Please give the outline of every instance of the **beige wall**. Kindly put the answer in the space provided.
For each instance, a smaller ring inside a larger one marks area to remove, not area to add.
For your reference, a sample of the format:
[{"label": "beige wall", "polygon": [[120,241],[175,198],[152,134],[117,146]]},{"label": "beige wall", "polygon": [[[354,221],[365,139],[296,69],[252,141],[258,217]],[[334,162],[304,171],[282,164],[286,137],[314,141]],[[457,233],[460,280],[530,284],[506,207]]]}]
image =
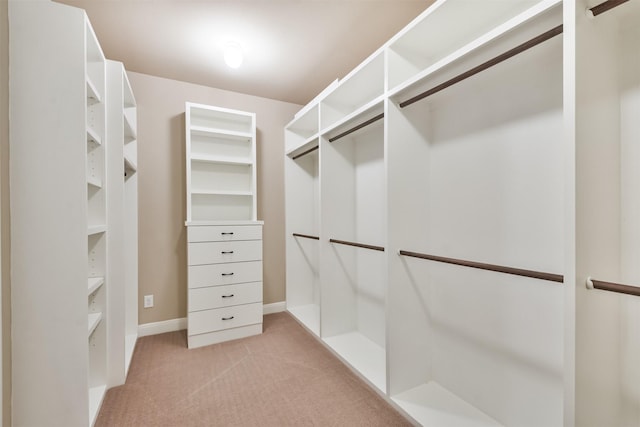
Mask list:
[{"label": "beige wall", "polygon": [[8,25],[8,1],[0,0],[0,197],[0,212],[1,218],[0,231],[2,239],[0,247],[2,261],[1,265],[2,287],[1,291],[2,305],[2,377],[3,381],[2,390],[3,405],[2,416],[2,425],[10,427],[11,367],[10,363],[11,355],[10,303],[11,299],[10,292],[10,273],[9,206],[8,163],[9,135],[8,107],[9,103],[8,88],[8,62],[9,48]]},{"label": "beige wall", "polygon": [[[258,188],[258,219],[264,220],[264,304],[285,301],[284,185],[283,161],[284,157],[283,127],[302,106],[153,76],[130,72],[128,73],[138,106],[139,236],[139,324],[186,317],[187,274],[186,267],[186,233],[184,222],[186,217],[184,108],[187,101],[247,111],[256,112],[257,124]],[[143,295],[154,294],[154,308],[142,309]]]}]

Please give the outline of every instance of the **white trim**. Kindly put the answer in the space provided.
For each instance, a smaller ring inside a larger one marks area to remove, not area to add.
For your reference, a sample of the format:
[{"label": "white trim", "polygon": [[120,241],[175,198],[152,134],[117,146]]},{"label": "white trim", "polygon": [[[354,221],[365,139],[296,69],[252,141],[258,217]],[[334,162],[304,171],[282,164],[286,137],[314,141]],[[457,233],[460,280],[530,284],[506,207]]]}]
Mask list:
[{"label": "white trim", "polygon": [[284,312],[286,309],[286,302],[284,301],[280,301],[282,302],[278,302],[269,304],[264,304],[263,309],[263,313],[264,315],[276,313],[280,312]]},{"label": "white trim", "polygon": [[187,318],[177,318],[168,320],[143,324],[138,326],[138,337],[141,337],[159,334],[187,329]]},{"label": "white trim", "polygon": [[[141,337],[171,332],[187,329],[187,318],[177,318],[168,320],[143,324],[138,325],[138,337]],[[263,314],[265,315],[286,311],[286,302],[284,301],[263,305]]]}]

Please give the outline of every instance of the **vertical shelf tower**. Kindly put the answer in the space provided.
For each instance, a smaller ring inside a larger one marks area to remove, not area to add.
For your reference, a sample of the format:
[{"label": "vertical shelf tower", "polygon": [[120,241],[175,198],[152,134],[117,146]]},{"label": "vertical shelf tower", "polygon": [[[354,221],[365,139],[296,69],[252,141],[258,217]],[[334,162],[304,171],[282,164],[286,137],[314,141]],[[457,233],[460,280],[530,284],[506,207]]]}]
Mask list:
[{"label": "vertical shelf tower", "polygon": [[188,346],[191,348],[262,333],[262,221],[257,221],[256,144],[256,114],[193,103],[185,103],[187,194],[188,278]]},{"label": "vertical shelf tower", "polygon": [[46,1],[11,1],[9,5],[11,45],[20,47],[11,49],[11,157],[12,275],[13,337],[21,337],[12,343],[13,422],[17,425],[55,425],[84,426],[93,424],[107,387],[107,292],[111,284],[107,272],[107,220],[106,117],[105,58],[84,11]]},{"label": "vertical shelf tower", "polygon": [[107,242],[109,256],[108,267],[110,281],[109,296],[109,369],[108,386],[114,386],[124,384],[137,338],[137,318],[138,294],[137,275],[138,247],[137,234],[137,106],[123,64],[119,62],[108,60],[106,65],[108,104],[107,114],[108,192],[108,224],[109,230]]},{"label": "vertical shelf tower", "polygon": [[12,335],[20,338],[12,340],[12,415],[14,425],[42,425],[88,426],[94,425],[107,388],[124,383],[135,343],[137,324],[137,201],[136,167],[136,106],[122,64],[106,61],[95,34],[83,10],[47,1],[9,2],[11,47],[10,58],[11,169],[12,301]]}]

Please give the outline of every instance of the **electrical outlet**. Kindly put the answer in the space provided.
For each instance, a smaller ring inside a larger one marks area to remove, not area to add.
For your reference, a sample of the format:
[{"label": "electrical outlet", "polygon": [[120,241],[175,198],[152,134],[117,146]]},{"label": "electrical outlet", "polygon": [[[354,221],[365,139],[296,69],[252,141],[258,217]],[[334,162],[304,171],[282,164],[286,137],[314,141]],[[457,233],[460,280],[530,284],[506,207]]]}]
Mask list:
[{"label": "electrical outlet", "polygon": [[144,308],[151,308],[154,306],[154,302],[153,300],[154,296],[152,295],[145,295],[144,298]]}]

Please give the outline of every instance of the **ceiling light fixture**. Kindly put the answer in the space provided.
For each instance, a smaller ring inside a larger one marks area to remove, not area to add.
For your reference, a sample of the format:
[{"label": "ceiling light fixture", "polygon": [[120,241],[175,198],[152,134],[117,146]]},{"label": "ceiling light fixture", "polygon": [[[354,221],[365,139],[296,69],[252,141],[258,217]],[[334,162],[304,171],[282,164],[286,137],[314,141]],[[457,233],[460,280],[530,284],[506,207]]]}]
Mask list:
[{"label": "ceiling light fixture", "polygon": [[231,68],[236,69],[240,67],[243,61],[243,52],[241,46],[236,41],[230,41],[224,44],[224,59],[226,64]]}]

